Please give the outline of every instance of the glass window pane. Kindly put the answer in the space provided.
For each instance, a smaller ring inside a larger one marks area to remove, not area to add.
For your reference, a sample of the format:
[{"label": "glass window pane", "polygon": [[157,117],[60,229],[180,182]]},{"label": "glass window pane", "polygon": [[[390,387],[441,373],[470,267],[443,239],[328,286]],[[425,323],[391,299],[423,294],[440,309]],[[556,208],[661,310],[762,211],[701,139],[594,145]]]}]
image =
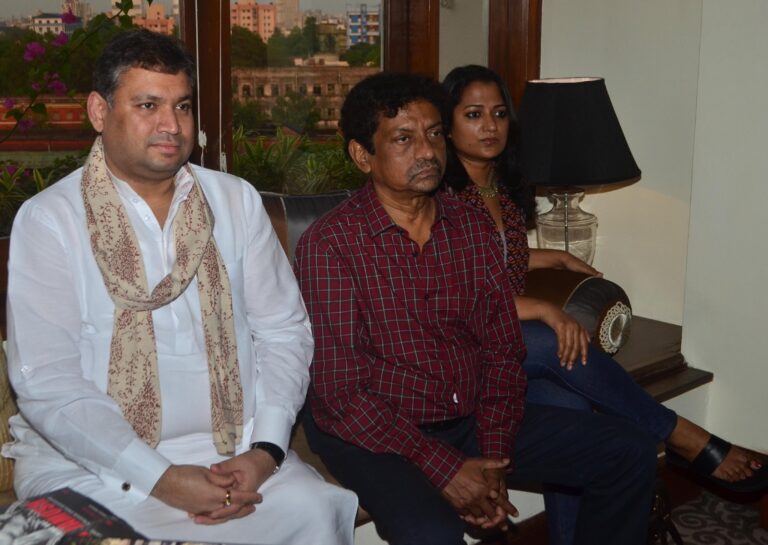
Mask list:
[{"label": "glass window pane", "polygon": [[[276,0],[270,1],[239,0],[231,2],[233,121],[234,144],[233,171],[249,180],[259,189],[290,193],[310,193],[357,186],[363,181],[354,167],[346,161],[338,131],[339,115],[344,98],[354,84],[381,69],[381,3],[351,2],[347,0]],[[281,167],[276,166],[287,159],[289,165]]]}]

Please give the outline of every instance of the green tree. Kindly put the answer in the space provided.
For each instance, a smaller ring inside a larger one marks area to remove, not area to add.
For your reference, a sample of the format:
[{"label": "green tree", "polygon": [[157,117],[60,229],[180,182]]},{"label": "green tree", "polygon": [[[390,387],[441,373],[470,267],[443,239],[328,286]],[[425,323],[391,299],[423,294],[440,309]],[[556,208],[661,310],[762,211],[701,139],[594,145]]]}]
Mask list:
[{"label": "green tree", "polygon": [[312,97],[304,96],[295,91],[291,91],[284,96],[278,98],[276,104],[272,109],[272,119],[275,125],[282,126],[286,126],[298,132],[305,133],[311,132],[315,127],[320,118],[320,114]]},{"label": "green tree", "polygon": [[251,134],[268,124],[269,120],[262,106],[256,101],[251,101],[241,102],[237,100],[233,102],[233,126],[241,128],[246,135]]},{"label": "green tree", "polygon": [[307,17],[305,20],[305,24],[302,32],[304,44],[309,58],[320,50],[320,39],[317,26],[317,21],[315,17]]},{"label": "green tree", "polygon": [[259,35],[239,26],[232,27],[231,44],[231,61],[233,67],[252,68],[259,68],[267,66],[267,46]]},{"label": "green tree", "polygon": [[31,30],[11,28],[6,32],[0,35],[0,75],[0,93],[4,96],[14,96],[25,95],[29,86],[29,64],[22,58],[27,44],[41,38]]},{"label": "green tree", "polygon": [[[73,35],[71,42],[82,43],[77,47],[77,52],[69,57],[69,62],[61,67],[62,77],[68,84],[71,90],[82,93],[88,93],[92,88],[93,68],[98,57],[108,42],[118,33],[127,29],[101,13],[93,18],[84,29],[77,30]],[[91,34],[87,39],[83,39],[86,34]]]},{"label": "green tree", "polygon": [[336,53],[337,41],[335,35],[331,34],[325,34],[323,37],[321,51],[328,53]]},{"label": "green tree", "polygon": [[282,33],[279,29],[276,29],[274,33],[267,42],[267,58],[268,66],[274,67],[287,66],[292,65],[287,38]]},{"label": "green tree", "polygon": [[295,26],[286,37],[287,47],[290,56],[292,57],[309,58],[309,50],[302,30]]},{"label": "green tree", "polygon": [[380,66],[381,53],[380,46],[378,42],[374,44],[362,43],[356,44],[350,47],[340,58],[348,62],[350,66]]}]

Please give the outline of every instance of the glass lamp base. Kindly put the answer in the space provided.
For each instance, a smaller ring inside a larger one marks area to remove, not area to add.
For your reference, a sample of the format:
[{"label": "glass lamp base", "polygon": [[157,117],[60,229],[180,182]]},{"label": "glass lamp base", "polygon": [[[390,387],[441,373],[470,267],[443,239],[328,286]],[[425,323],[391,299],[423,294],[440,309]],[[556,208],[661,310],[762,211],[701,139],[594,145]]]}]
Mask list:
[{"label": "glass lamp base", "polygon": [[537,239],[539,248],[563,250],[568,252],[589,264],[593,261],[595,252],[597,223],[597,217],[581,209],[579,205],[584,196],[584,191],[579,187],[556,188],[547,196],[553,204],[552,209],[537,216]]}]

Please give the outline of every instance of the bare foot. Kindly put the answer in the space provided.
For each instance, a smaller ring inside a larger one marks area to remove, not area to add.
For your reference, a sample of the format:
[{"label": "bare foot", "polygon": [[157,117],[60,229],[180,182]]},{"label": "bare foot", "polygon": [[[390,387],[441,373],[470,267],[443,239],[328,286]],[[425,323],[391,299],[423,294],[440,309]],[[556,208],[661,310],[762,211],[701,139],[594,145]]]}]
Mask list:
[{"label": "bare foot", "polygon": [[[687,419],[678,416],[676,427],[670,435],[666,442],[669,447],[689,461],[693,460],[707,444],[710,438],[710,433]],[[733,445],[725,458],[717,468],[713,471],[712,476],[731,482],[739,481],[747,478],[762,467],[761,455]]]}]

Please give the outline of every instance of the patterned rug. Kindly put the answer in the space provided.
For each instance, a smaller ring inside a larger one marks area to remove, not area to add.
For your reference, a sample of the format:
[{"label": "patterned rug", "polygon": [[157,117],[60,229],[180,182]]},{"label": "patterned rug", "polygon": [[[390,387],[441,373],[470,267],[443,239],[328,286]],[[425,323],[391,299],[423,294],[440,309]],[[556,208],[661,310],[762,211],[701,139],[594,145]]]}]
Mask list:
[{"label": "patterned rug", "polygon": [[686,545],[768,545],[768,530],[760,529],[758,523],[759,518],[757,509],[751,505],[742,505],[726,501],[704,490],[700,496],[672,510],[672,518]]}]

